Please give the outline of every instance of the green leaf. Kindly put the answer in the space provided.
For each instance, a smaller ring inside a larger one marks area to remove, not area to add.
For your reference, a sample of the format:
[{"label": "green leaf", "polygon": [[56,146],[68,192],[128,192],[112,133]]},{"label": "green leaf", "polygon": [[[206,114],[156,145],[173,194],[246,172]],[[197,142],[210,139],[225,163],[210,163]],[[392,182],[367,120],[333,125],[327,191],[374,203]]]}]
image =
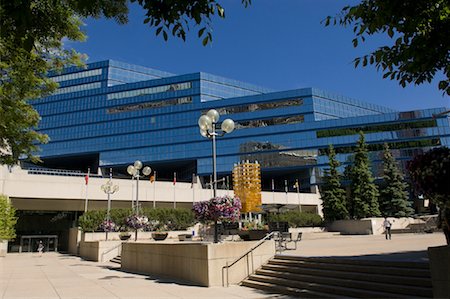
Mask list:
[{"label": "green leaf", "polygon": [[206,27],[204,27],[198,31],[198,37],[200,38],[203,34],[206,29]]}]

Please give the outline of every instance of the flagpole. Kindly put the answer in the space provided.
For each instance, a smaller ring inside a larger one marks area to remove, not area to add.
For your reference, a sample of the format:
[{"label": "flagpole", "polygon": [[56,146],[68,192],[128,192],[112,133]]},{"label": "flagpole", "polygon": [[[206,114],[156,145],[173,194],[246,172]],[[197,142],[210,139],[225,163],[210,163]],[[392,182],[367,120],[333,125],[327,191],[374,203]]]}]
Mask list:
[{"label": "flagpole", "polygon": [[155,170],[154,172],[154,180],[153,184],[154,182],[153,195],[153,208],[156,208],[156,174],[157,174]]},{"label": "flagpole", "polygon": [[90,172],[90,168],[88,168],[88,171],[86,176],[85,177],[85,187],[86,185],[85,192],[86,190],[85,199],[85,204],[84,211],[86,214],[88,207],[88,184]]},{"label": "flagpole", "polygon": [[176,207],[176,195],[175,197],[176,193],[175,191],[176,179],[176,172],[174,172],[174,176],[173,187],[174,203],[173,206],[175,210]]},{"label": "flagpole", "polygon": [[273,204],[275,204],[275,199],[274,186],[275,188],[274,183],[274,179],[272,179],[272,193],[273,197],[272,195],[273,199]]},{"label": "flagpole", "polygon": [[299,212],[302,212],[300,200],[300,195],[299,190],[300,184],[299,186],[299,181],[300,180],[296,179],[297,195],[299,208]]},{"label": "flagpole", "polygon": [[285,182],[285,190],[286,200],[286,204],[288,204],[288,183],[286,179]]},{"label": "flagpole", "polygon": [[195,174],[192,174],[192,185],[191,183],[193,194],[193,205],[195,202],[195,195],[194,180]]}]

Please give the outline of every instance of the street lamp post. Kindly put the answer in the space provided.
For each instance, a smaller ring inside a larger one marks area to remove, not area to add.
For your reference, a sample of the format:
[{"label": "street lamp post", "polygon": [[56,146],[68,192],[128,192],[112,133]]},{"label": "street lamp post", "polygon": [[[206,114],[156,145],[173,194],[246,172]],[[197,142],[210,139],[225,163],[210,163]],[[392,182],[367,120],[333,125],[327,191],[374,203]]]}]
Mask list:
[{"label": "street lamp post", "polygon": [[[235,125],[234,121],[230,119],[225,119],[222,123],[219,130],[215,127],[218,123],[220,116],[217,110],[211,108],[206,115],[202,115],[198,120],[198,124],[200,129],[200,133],[203,137],[208,138],[212,140],[212,149],[213,171],[213,196],[216,197],[217,186],[216,155],[216,138],[223,136],[227,133],[233,132]],[[217,244],[218,240],[217,221],[215,221],[214,236],[214,242]]]},{"label": "street lamp post", "polygon": [[[135,213],[139,215],[139,178],[141,177],[150,175],[152,170],[149,166],[145,166],[143,169],[142,168],[143,166],[142,162],[138,160],[136,161],[135,161],[133,165],[129,165],[127,168],[127,172],[134,178],[136,179],[136,194],[135,209]],[[141,174],[140,176],[140,171],[142,169],[142,176]]]},{"label": "street lamp post", "polygon": [[[107,183],[101,186],[101,188],[105,194],[107,194],[107,223],[108,227],[109,225],[111,220],[110,218],[111,202],[111,194],[113,194],[119,190],[119,186],[117,185],[113,185],[112,180],[112,170],[110,167],[110,170],[109,179]],[[108,240],[108,233],[109,227],[108,228],[106,231],[106,240]]]}]

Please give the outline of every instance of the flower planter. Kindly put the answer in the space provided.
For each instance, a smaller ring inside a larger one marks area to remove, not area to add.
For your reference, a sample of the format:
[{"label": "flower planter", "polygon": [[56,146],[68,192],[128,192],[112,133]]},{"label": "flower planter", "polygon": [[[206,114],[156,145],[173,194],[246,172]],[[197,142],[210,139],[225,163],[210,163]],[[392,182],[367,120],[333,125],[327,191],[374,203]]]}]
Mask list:
[{"label": "flower planter", "polygon": [[269,232],[268,230],[249,230],[249,239],[252,240],[260,240],[264,238]]},{"label": "flower planter", "polygon": [[130,239],[131,235],[131,234],[127,235],[119,235],[120,240],[124,241]]},{"label": "flower planter", "polygon": [[153,233],[152,234],[152,238],[156,241],[161,241],[166,239],[168,235],[168,234],[166,231],[165,233],[159,232],[155,232]]}]

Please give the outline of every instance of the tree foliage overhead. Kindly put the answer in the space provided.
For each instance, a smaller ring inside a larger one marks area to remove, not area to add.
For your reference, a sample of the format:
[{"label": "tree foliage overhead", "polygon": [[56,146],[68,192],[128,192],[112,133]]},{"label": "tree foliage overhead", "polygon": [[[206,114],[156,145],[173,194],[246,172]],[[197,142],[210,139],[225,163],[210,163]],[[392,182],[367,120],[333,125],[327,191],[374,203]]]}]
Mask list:
[{"label": "tree foliage overhead", "polygon": [[383,72],[383,77],[398,81],[402,87],[412,83],[416,85],[432,81],[436,74],[442,72],[445,78],[438,83],[438,87],[445,94],[450,95],[450,2],[446,0],[414,0],[400,1],[378,0],[364,0],[357,5],[344,7],[340,15],[335,18],[328,16],[324,24],[329,25],[331,20],[343,26],[352,26],[356,37],[352,40],[355,48],[368,37],[379,34],[386,34],[393,40],[391,45],[379,47],[374,52],[354,60],[355,68],[359,65],[365,66],[369,64],[374,65]]},{"label": "tree foliage overhead", "polygon": [[364,135],[361,131],[360,133],[360,137],[357,143],[354,158],[354,164],[349,170],[349,177],[351,181],[350,187],[351,193],[349,200],[348,199],[350,215],[358,219],[368,217],[380,216],[381,214],[379,210],[378,196],[379,194],[377,186],[374,183],[374,179],[371,172],[367,146]]},{"label": "tree foliage overhead", "polygon": [[[39,114],[29,105],[28,100],[49,95],[57,88],[57,84],[47,78],[48,71],[61,68],[68,65],[82,66],[84,57],[74,51],[64,49],[62,40],[83,41],[85,36],[81,29],[83,18],[111,18],[120,24],[127,23],[130,3],[136,2],[146,11],[143,23],[154,29],[156,34],[167,40],[171,35],[185,40],[191,25],[198,29],[198,35],[204,46],[213,41],[211,23],[214,16],[225,18],[225,12],[222,6],[215,0],[97,0],[16,0],[14,1],[0,1],[0,164],[14,165],[21,156],[37,161],[35,153],[38,148],[36,144],[46,142],[48,137],[36,131],[39,121]],[[244,6],[248,6],[252,0],[241,0]]]},{"label": "tree foliage overhead", "polygon": [[323,178],[324,182],[321,188],[321,195],[324,218],[327,221],[332,221],[336,220],[347,219],[349,215],[346,206],[346,192],[341,186],[340,179],[341,181],[341,176],[338,171],[340,164],[336,158],[336,154],[332,145],[329,145],[329,152],[328,156],[329,160],[329,169],[325,169],[325,174]]},{"label": "tree foliage overhead", "polygon": [[413,214],[413,210],[408,200],[409,196],[406,190],[408,186],[405,182],[402,174],[399,169],[397,164],[386,142],[384,145],[383,158],[383,184],[381,185],[379,198],[380,210],[383,216],[392,217],[407,217]]}]

